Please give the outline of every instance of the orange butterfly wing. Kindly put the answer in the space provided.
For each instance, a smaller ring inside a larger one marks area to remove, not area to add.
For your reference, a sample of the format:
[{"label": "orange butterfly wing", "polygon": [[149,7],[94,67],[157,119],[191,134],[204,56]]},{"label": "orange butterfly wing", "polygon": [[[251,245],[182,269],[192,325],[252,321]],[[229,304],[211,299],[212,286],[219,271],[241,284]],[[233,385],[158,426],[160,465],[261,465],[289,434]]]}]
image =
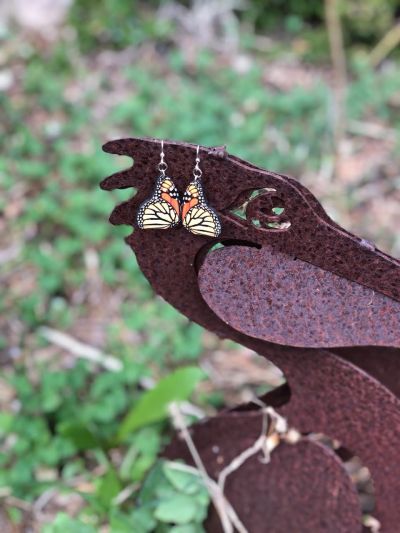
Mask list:
[{"label": "orange butterfly wing", "polygon": [[195,206],[199,203],[197,198],[193,198],[188,201],[184,202],[184,203],[182,207],[182,211],[181,216],[182,214],[182,220],[183,220],[190,209]]},{"label": "orange butterfly wing", "polygon": [[218,217],[214,210],[209,207],[206,203],[201,185],[198,179],[190,183],[185,192],[183,199],[182,213],[181,214],[183,226],[193,234],[211,237],[218,237],[221,232],[221,225]]},{"label": "orange butterfly wing", "polygon": [[178,214],[179,216],[180,208],[179,198],[174,197],[169,194],[170,193],[164,192],[161,194],[161,198],[169,204]]},{"label": "orange butterfly wing", "polygon": [[151,198],[145,201],[140,207],[137,216],[137,222],[140,229],[168,229],[178,225],[180,218],[180,207],[179,194],[174,184],[171,179],[165,176],[160,176],[157,181],[156,188]]}]

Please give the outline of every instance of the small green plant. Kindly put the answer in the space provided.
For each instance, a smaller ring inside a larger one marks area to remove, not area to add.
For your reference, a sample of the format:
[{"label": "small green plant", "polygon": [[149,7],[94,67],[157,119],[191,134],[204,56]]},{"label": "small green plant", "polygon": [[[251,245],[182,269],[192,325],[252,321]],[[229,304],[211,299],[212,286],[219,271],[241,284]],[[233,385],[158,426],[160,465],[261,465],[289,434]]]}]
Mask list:
[{"label": "small green plant", "polygon": [[[3,412],[0,417],[0,485],[4,494],[31,502],[47,489],[68,491],[73,489],[76,479],[86,478],[86,482],[93,484],[93,490],[82,494],[86,504],[82,509],[81,518],[90,517],[97,525],[105,520],[123,521],[126,510],[132,507],[137,499],[136,493],[145,475],[156,462],[162,446],[168,435],[168,405],[173,401],[187,400],[204,374],[196,367],[181,368],[160,380],[152,390],[142,391],[139,385],[140,375],[126,367],[120,372],[96,372],[92,364],[80,360],[74,367],[63,371],[51,371],[39,367],[40,380],[36,382],[22,366],[6,380],[12,386],[19,403],[17,412]],[[167,463],[162,466],[163,475],[181,492],[180,497],[188,499],[192,493],[198,495],[196,491],[183,483],[178,487],[180,473],[173,474]],[[153,509],[154,518],[161,521],[167,517],[169,501],[171,510],[175,501],[172,493],[165,490],[158,506]],[[69,519],[61,514],[48,531],[57,532]],[[201,502],[206,501],[199,491],[199,509],[187,518],[186,524],[201,516]],[[129,498],[118,503],[118,495],[128,487],[133,487]],[[153,483],[149,481],[140,497],[150,505],[148,495]],[[82,532],[91,531],[90,521],[82,526]],[[112,453],[119,444],[120,451],[116,460]],[[101,470],[100,475],[93,472]]]},{"label": "small green plant", "polygon": [[192,472],[183,470],[180,463],[165,461],[159,461],[148,475],[141,489],[137,502],[140,507],[132,512],[138,533],[162,532],[183,533],[200,533],[204,532],[202,524],[206,517],[210,501],[209,495],[200,477]]}]

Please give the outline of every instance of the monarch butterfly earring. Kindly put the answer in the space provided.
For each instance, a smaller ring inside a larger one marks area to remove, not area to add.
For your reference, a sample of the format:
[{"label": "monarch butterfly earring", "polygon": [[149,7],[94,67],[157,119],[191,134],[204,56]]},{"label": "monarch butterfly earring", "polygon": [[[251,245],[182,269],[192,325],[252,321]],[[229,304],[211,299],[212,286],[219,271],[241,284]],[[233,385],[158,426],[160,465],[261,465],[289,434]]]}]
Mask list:
[{"label": "monarch butterfly earring", "polygon": [[160,161],[158,165],[159,177],[157,178],[156,185],[153,195],[140,206],[137,216],[137,224],[140,229],[168,229],[174,227],[179,224],[180,218],[180,205],[179,194],[171,178],[166,176],[166,171],[168,166],[164,160],[164,141],[161,141]]},{"label": "monarch butterfly earring", "polygon": [[184,193],[181,213],[182,223],[185,228],[193,234],[211,237],[218,237],[221,232],[221,224],[215,211],[207,205],[204,195],[201,181],[202,171],[200,167],[199,146],[197,146],[195,164],[193,172],[194,179],[189,185]]}]

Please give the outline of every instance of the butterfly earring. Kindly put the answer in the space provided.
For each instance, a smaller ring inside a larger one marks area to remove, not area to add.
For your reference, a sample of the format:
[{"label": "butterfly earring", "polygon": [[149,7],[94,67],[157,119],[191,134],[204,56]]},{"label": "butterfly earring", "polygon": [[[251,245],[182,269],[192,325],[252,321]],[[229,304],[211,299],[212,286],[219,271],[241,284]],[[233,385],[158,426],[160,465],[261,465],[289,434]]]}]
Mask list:
[{"label": "butterfly earring", "polygon": [[180,218],[180,201],[179,194],[174,184],[170,178],[166,176],[166,171],[168,166],[164,160],[164,143],[162,139],[161,144],[160,161],[158,165],[158,170],[160,174],[157,180],[155,190],[152,196],[140,206],[137,216],[137,223],[140,229],[168,229],[174,227],[179,224]]},{"label": "butterfly earring", "polygon": [[161,141],[160,161],[158,167],[160,174],[157,180],[155,190],[152,196],[140,206],[137,216],[137,223],[140,229],[167,229],[175,227],[182,221],[182,225],[191,233],[210,237],[218,237],[221,232],[221,224],[215,211],[208,206],[204,197],[201,181],[202,172],[200,168],[199,146],[197,146],[195,165],[193,172],[194,178],[185,191],[182,203],[180,199],[179,194],[171,178],[166,176],[167,165],[164,160],[163,141]]},{"label": "butterfly earring", "polygon": [[218,237],[221,232],[221,224],[215,211],[207,205],[204,195],[201,181],[202,171],[200,168],[199,145],[196,150],[195,166],[193,172],[194,179],[189,185],[184,193],[181,214],[182,223],[185,228],[193,234],[214,237]]}]

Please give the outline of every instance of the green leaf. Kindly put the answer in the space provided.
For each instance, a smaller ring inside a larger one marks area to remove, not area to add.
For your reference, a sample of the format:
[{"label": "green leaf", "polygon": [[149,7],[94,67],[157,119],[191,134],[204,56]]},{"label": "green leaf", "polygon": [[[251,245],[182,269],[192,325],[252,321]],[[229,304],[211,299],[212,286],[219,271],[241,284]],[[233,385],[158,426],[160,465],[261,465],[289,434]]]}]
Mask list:
[{"label": "green leaf", "polygon": [[121,479],[128,481],[140,481],[156,460],[161,447],[161,438],[158,430],[154,427],[148,426],[137,431],[132,438],[132,443],[125,456],[120,467],[119,472]]},{"label": "green leaf", "polygon": [[140,428],[149,424],[165,419],[168,415],[168,405],[175,401],[184,401],[190,396],[197,383],[202,379],[204,375],[203,371],[196,367],[186,367],[175,371],[164,378],[150,391],[145,392],[123,420],[119,429],[117,437],[120,441],[125,439],[128,435]]},{"label": "green leaf", "polygon": [[122,489],[122,486],[116,473],[114,469],[110,467],[110,468],[106,474],[101,480],[96,492],[97,498],[100,503],[106,508],[110,507],[114,498],[119,494]]},{"label": "green leaf", "polygon": [[7,433],[11,428],[14,418],[12,414],[8,412],[4,412],[0,413],[0,436]]},{"label": "green leaf", "polygon": [[139,500],[138,500],[141,506],[152,503],[155,499],[155,495],[156,491],[162,487],[165,483],[165,476],[163,472],[163,460],[159,460],[150,471],[145,479],[140,492]]},{"label": "green leaf", "polygon": [[[131,530],[132,533],[150,533],[155,531],[156,524],[156,520],[154,519],[152,509],[149,507],[141,507],[137,509],[134,509],[131,516],[132,520],[135,525],[135,529]],[[114,530],[111,531],[114,533]]]},{"label": "green leaf", "polygon": [[100,446],[98,439],[95,436],[86,426],[78,422],[70,422],[69,421],[61,423],[57,426],[57,430],[60,435],[71,440],[78,450],[87,450],[95,448]]},{"label": "green leaf", "polygon": [[181,470],[174,467],[175,463],[172,461],[166,461],[163,465],[163,471],[168,480],[172,484],[175,489],[186,494],[193,494],[199,491],[201,484],[200,478],[192,473]]},{"label": "green leaf", "polygon": [[121,512],[117,509],[113,508],[110,513],[110,532],[115,533],[129,533],[136,532],[137,529],[141,529],[136,527],[137,525],[134,520],[131,516]]},{"label": "green leaf", "polygon": [[9,520],[15,525],[20,525],[23,519],[23,512],[19,509],[15,507],[12,507],[8,506],[6,510]]},{"label": "green leaf", "polygon": [[172,527],[169,531],[169,533],[205,533],[205,531],[203,527],[199,524],[184,524],[186,525],[181,525]]},{"label": "green leaf", "polygon": [[195,500],[188,495],[176,493],[175,496],[160,502],[156,508],[154,514],[155,517],[162,522],[177,524],[187,524],[195,519],[197,512],[197,505]]},{"label": "green leaf", "polygon": [[76,519],[71,518],[67,514],[62,512],[58,514],[52,524],[45,525],[43,528],[42,533],[96,533],[96,529],[91,525],[82,523],[82,522]]}]

